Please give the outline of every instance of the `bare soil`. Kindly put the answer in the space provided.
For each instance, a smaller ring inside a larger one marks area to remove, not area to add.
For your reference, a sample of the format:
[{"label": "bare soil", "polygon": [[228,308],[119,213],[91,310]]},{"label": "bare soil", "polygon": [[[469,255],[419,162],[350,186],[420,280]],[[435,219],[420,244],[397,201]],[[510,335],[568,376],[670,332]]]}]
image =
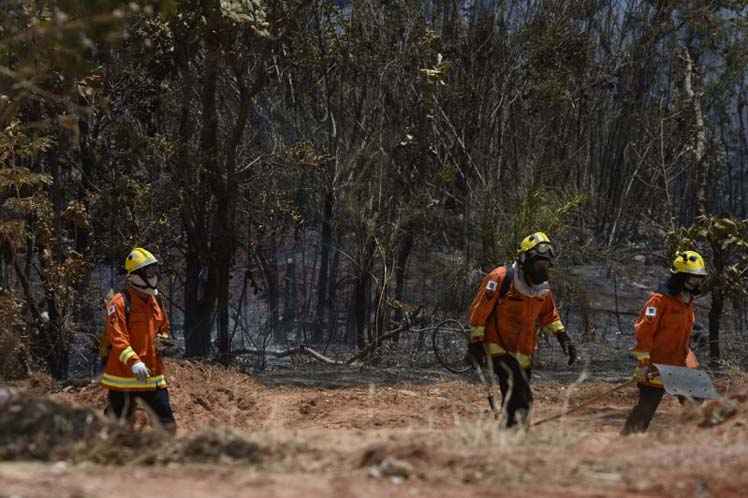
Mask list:
[{"label": "bare soil", "polygon": [[[148,428],[138,427],[136,436],[111,431],[87,440],[89,431],[75,429],[64,420],[80,420],[81,410],[104,408],[104,391],[95,385],[54,392],[54,384],[38,378],[18,386],[15,400],[37,400],[22,406],[56,406],[55,439],[49,437],[50,420],[17,407],[18,418],[5,418],[4,443],[19,420],[47,420],[38,427],[23,426],[24,437],[56,444],[68,433],[79,440],[69,450],[44,454],[49,458],[7,456],[0,466],[0,497],[235,497],[283,497],[486,496],[547,497],[744,496],[748,487],[748,395],[746,379],[738,373],[718,379],[718,389],[731,400],[699,407],[685,407],[666,396],[647,435],[618,436],[625,417],[636,400],[636,387],[625,387],[566,417],[522,431],[500,431],[487,408],[483,386],[469,379],[424,375],[425,383],[403,380],[396,382],[375,370],[315,370],[255,378],[235,370],[184,361],[169,362],[170,391],[180,430],[175,440]],[[607,382],[557,383],[543,376],[534,387],[536,400],[533,418],[535,422],[615,387]],[[342,387],[330,388],[328,383],[335,378],[347,380]],[[10,408],[0,402],[0,415]]]}]

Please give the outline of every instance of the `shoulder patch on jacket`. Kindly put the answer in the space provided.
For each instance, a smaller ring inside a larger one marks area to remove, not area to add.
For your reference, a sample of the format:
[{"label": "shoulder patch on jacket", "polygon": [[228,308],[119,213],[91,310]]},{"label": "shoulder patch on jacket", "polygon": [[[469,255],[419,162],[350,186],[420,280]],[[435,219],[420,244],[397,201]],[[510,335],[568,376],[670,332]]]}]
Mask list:
[{"label": "shoulder patch on jacket", "polygon": [[498,287],[498,284],[496,280],[489,280],[486,284],[485,288],[485,292],[483,294],[483,301],[489,301],[493,299],[495,294]]},{"label": "shoulder patch on jacket", "polygon": [[649,318],[655,318],[657,314],[657,308],[653,306],[647,306],[645,310],[645,316]]}]

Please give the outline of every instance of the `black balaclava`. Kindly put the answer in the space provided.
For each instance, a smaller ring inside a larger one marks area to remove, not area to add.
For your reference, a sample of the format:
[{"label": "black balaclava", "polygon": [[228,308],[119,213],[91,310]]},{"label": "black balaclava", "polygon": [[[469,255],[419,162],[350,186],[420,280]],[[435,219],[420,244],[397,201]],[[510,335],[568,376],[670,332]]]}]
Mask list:
[{"label": "black balaclava", "polygon": [[686,285],[687,280],[693,276],[685,273],[674,273],[676,274],[671,274],[665,283],[665,287],[667,294],[675,296],[683,292],[687,292],[694,296],[701,294],[702,290],[702,284],[697,287],[688,288]]},{"label": "black balaclava", "polygon": [[683,292],[685,283],[686,275],[682,273],[674,273],[669,276],[664,285],[666,293],[670,295],[675,296]]},{"label": "black balaclava", "polygon": [[684,289],[692,295],[697,296],[701,294],[704,280],[704,278],[695,277],[695,279],[700,283],[696,287],[690,286],[689,287],[688,280],[694,277],[690,275],[686,275],[686,279],[684,281]]},{"label": "black balaclava", "polygon": [[535,286],[542,284],[547,281],[549,277],[548,272],[549,264],[543,268],[536,264],[539,261],[551,261],[547,258],[539,257],[532,257],[527,259],[523,265],[525,279],[530,285]]}]

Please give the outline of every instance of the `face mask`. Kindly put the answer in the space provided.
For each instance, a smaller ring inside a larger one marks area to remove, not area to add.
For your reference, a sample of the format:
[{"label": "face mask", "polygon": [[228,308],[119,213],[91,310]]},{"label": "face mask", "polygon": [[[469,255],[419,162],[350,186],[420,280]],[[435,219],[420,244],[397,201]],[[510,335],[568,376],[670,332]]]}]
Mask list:
[{"label": "face mask", "polygon": [[529,262],[525,271],[526,276],[529,282],[533,285],[540,285],[548,280],[548,269],[550,266],[550,261],[543,259],[534,259]]},{"label": "face mask", "polygon": [[684,284],[684,289],[693,295],[699,295],[701,291],[701,286],[703,282],[703,278],[695,277],[688,277]]},{"label": "face mask", "polygon": [[155,288],[158,284],[160,273],[157,265],[151,265],[137,272],[148,284],[150,287]]},{"label": "face mask", "polygon": [[149,267],[139,271],[128,276],[131,285],[137,289],[137,290],[150,295],[157,295],[158,293],[157,287],[159,280],[159,276],[158,269],[154,267]]}]

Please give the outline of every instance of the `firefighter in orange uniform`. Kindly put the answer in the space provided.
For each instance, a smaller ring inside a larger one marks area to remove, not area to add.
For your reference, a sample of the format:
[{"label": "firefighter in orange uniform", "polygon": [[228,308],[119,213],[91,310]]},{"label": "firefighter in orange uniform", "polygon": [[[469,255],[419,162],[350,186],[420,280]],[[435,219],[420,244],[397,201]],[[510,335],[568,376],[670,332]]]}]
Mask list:
[{"label": "firefighter in orange uniform", "polygon": [[158,344],[161,339],[168,337],[169,324],[165,311],[156,297],[159,274],[157,259],[148,251],[142,248],[134,248],[125,260],[128,288],[114,295],[108,304],[105,335],[110,347],[101,383],[108,391],[109,410],[115,417],[130,419],[135,408],[135,398],[140,398],[156,414],[163,428],[172,433],[176,433],[176,424],[170,404],[163,364],[158,351]]},{"label": "firefighter in orange uniform", "polygon": [[492,360],[493,370],[498,378],[502,395],[503,424],[508,428],[518,424],[526,425],[532,402],[532,392],[530,388],[532,357],[536,349],[539,329],[555,335],[572,365],[576,358],[576,350],[560,319],[548,281],[548,272],[556,256],[554,247],[545,233],[537,232],[522,239],[516,260],[512,265],[497,267],[484,278],[470,308],[471,341],[468,352],[483,362],[488,354]]},{"label": "firefighter in orange uniform", "polygon": [[698,363],[690,348],[690,338],[695,318],[693,304],[694,297],[699,295],[703,282],[707,275],[704,261],[701,255],[693,251],[685,251],[677,254],[673,262],[670,276],[661,288],[651,294],[635,324],[636,343],[633,353],[639,362],[635,372],[640,394],[638,403],[629,414],[621,435],[646,431],[664,394],[663,384],[653,363],[694,368],[698,367]]}]

